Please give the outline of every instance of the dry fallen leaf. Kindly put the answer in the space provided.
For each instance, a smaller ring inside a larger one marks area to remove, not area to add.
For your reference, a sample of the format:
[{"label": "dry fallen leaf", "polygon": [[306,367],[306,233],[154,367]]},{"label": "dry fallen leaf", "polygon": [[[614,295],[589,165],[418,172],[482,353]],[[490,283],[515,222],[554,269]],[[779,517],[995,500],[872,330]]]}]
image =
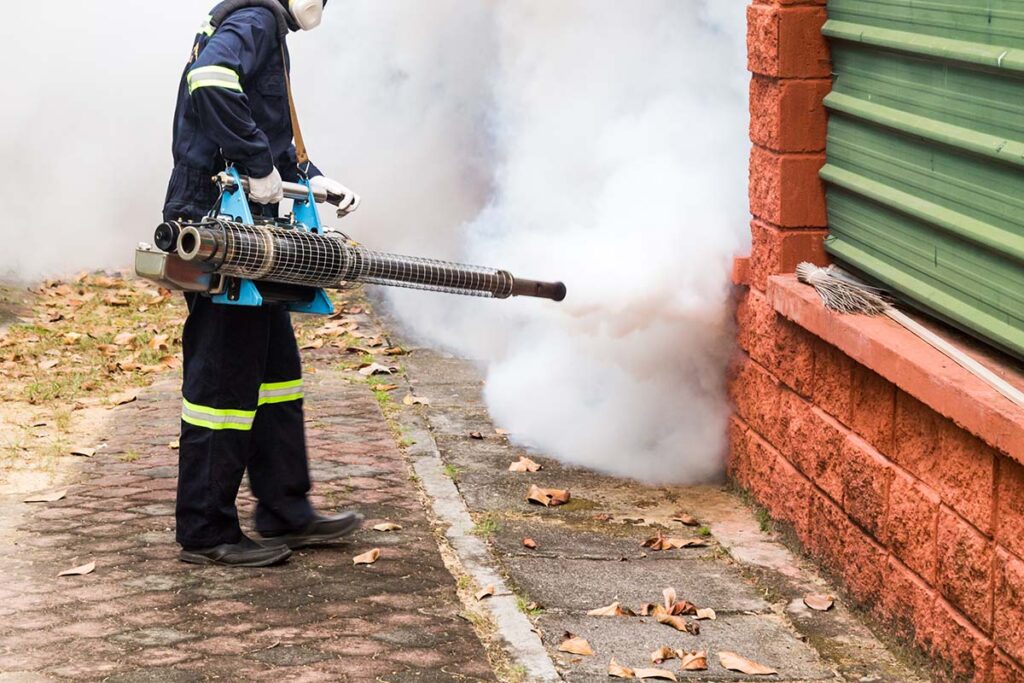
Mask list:
[{"label": "dry fallen leaf", "polygon": [[700,523],[694,516],[682,512],[672,519],[686,526],[691,526],[693,527],[700,526]]},{"label": "dry fallen leaf", "polygon": [[834,599],[832,596],[811,594],[804,597],[803,601],[806,606],[817,611],[827,611],[833,607],[834,603]]},{"label": "dry fallen leaf", "polygon": [[701,608],[696,610],[694,618],[698,620],[716,620],[717,616],[714,610],[710,608]]},{"label": "dry fallen leaf", "polygon": [[22,501],[25,503],[31,503],[54,502],[61,500],[67,495],[68,489],[62,489],[60,490],[34,494],[27,497]]},{"label": "dry fallen leaf", "polygon": [[678,680],[672,672],[667,670],[654,668],[643,668],[634,670],[635,677],[638,679],[656,679],[676,681]]},{"label": "dry fallen leaf", "polygon": [[381,532],[388,532],[400,530],[403,528],[399,525],[391,522],[384,523],[378,524],[373,527],[373,530]]},{"label": "dry fallen leaf", "polygon": [[653,663],[658,664],[676,657],[676,652],[670,647],[663,645],[657,650],[651,653],[650,658]]},{"label": "dry fallen leaf", "polygon": [[110,400],[112,406],[119,406],[131,403],[137,400],[138,396],[137,392],[130,392],[124,392],[113,395]]},{"label": "dry fallen leaf", "polygon": [[677,653],[680,660],[680,669],[688,671],[702,671],[708,668],[707,658],[708,654],[707,650],[699,650],[701,651],[683,652]]},{"label": "dry fallen leaf", "polygon": [[616,660],[612,658],[608,667],[608,674],[610,677],[621,678],[634,678],[635,676],[634,671],[627,667],[618,664]]},{"label": "dry fallen leaf", "polygon": [[164,351],[169,350],[169,335],[165,334],[160,334],[152,337],[148,345],[150,349]]},{"label": "dry fallen leaf", "polygon": [[359,370],[359,374],[369,377],[379,374],[392,374],[398,370],[398,368],[393,366],[386,366],[376,363],[372,363]]},{"label": "dry fallen leaf", "polygon": [[591,517],[594,521],[603,522],[610,522],[613,518],[612,514],[604,513],[594,513]]},{"label": "dry fallen leaf", "polygon": [[118,346],[126,346],[130,345],[134,342],[136,338],[135,334],[126,332],[122,332],[115,336],[113,340],[113,343]]},{"label": "dry fallen leaf", "polygon": [[173,441],[168,443],[168,447],[172,450],[178,450],[180,447],[180,440],[175,440]]},{"label": "dry fallen leaf", "polygon": [[510,430],[499,428],[495,428],[494,430],[496,435],[503,436],[507,436],[511,434]]},{"label": "dry fallen leaf", "polygon": [[524,538],[522,541],[522,545],[527,548],[532,550],[537,549],[538,545],[532,538]]},{"label": "dry fallen leaf", "polygon": [[526,456],[520,456],[519,460],[510,464],[508,471],[513,472],[521,473],[524,472],[536,472],[542,469],[542,466]]},{"label": "dry fallen leaf", "polygon": [[562,505],[570,501],[570,493],[568,490],[554,489],[543,489],[532,484],[527,495],[528,502],[544,505],[546,507]]},{"label": "dry fallen leaf", "polygon": [[476,600],[480,601],[495,594],[496,590],[495,586],[491,584],[478,591],[475,595]]},{"label": "dry fallen leaf", "polygon": [[381,551],[378,547],[353,558],[353,565],[369,565],[377,562],[381,555]]},{"label": "dry fallen leaf", "polygon": [[677,601],[677,597],[675,589],[671,587],[666,587],[668,588],[663,589],[663,593],[664,605],[667,610],[671,610],[673,606]]},{"label": "dry fallen leaf", "polygon": [[695,547],[703,547],[707,546],[707,542],[699,539],[692,539],[672,538],[666,537],[659,531],[657,535],[646,540],[642,543],[642,547],[647,547],[655,551]]},{"label": "dry fallen leaf", "polygon": [[674,602],[669,612],[671,615],[696,615],[698,610],[695,604],[685,600]]},{"label": "dry fallen leaf", "polygon": [[316,350],[322,348],[324,345],[324,340],[320,338],[315,339],[300,346],[300,350]]},{"label": "dry fallen leaf", "polygon": [[478,440],[483,440],[484,438],[483,434],[478,431],[471,431],[468,435],[471,439]]},{"label": "dry fallen leaf", "polygon": [[42,370],[46,370],[51,369],[55,367],[59,364],[59,360],[55,359],[48,360],[42,361],[37,366]]},{"label": "dry fallen leaf", "polygon": [[669,625],[679,631],[687,632],[693,635],[698,635],[700,631],[699,625],[694,622],[689,622],[683,617],[669,614],[663,611],[656,610],[654,615],[657,622],[665,625]]},{"label": "dry fallen leaf", "polygon": [[595,653],[588,642],[584,639],[567,633],[566,637],[558,647],[558,651],[584,656],[593,656]]},{"label": "dry fallen leaf", "polygon": [[403,400],[403,404],[408,406],[417,405],[430,405],[430,401],[428,398],[415,396],[411,394],[407,394]]},{"label": "dry fallen leaf", "polygon": [[96,449],[89,447],[75,447],[69,453],[74,456],[93,457],[96,453]]},{"label": "dry fallen leaf", "polygon": [[75,576],[83,576],[92,573],[96,567],[95,562],[90,562],[90,563],[69,569],[63,571],[58,574],[58,577]]},{"label": "dry fallen leaf", "polygon": [[609,605],[604,607],[594,609],[587,612],[587,616],[598,616],[619,617],[624,616],[629,617],[636,616],[635,613],[627,608],[623,608],[619,602],[614,602]]},{"label": "dry fallen leaf", "polygon": [[726,669],[740,672],[749,675],[768,675],[777,674],[778,672],[771,668],[743,657],[733,652],[725,651],[720,651],[718,655],[721,666]]}]

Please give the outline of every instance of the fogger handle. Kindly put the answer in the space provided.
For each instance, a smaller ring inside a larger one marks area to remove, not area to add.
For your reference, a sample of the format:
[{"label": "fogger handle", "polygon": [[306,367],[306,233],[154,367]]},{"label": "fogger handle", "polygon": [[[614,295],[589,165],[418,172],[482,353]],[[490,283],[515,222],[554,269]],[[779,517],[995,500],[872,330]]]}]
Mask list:
[{"label": "fogger handle", "polygon": [[560,302],[564,300],[567,292],[565,284],[561,282],[546,282],[517,278],[513,281],[512,296],[527,296],[531,297],[549,299],[556,302]]},{"label": "fogger handle", "polygon": [[[284,182],[282,184],[285,198],[296,200],[305,200],[309,197],[310,189],[300,183]],[[347,197],[341,195],[337,195],[318,189],[311,189],[315,203],[328,203],[338,207]],[[225,187],[232,188],[236,185],[234,177],[227,173],[221,173],[214,177],[214,181]],[[242,190],[249,194],[249,178],[241,176]]]}]

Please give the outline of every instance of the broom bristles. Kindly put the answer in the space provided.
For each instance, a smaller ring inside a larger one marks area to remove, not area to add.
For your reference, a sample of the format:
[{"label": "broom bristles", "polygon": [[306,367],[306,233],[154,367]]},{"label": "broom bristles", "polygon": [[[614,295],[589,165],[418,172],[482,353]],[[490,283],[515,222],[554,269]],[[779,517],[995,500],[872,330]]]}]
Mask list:
[{"label": "broom bristles", "polygon": [[805,262],[797,265],[796,274],[799,280],[814,287],[826,308],[837,312],[849,314],[880,315],[891,308],[891,304],[879,289],[856,281],[844,273],[833,271],[833,267],[823,268]]}]

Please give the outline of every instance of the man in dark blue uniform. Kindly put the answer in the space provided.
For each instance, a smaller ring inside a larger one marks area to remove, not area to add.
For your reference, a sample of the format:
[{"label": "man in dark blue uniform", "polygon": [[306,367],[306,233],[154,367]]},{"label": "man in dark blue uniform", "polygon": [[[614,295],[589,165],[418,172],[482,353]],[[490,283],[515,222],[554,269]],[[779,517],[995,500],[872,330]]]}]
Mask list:
[{"label": "man in dark blue uniform", "polygon": [[[307,500],[310,484],[305,444],[300,356],[287,310],[279,304],[250,307],[214,304],[208,297],[190,294],[183,337],[184,355],[183,403],[176,518],[183,562],[266,567],[286,560],[294,548],[338,539],[358,529],[363,518],[353,511],[331,516],[318,515]],[[300,135],[294,135],[285,38],[290,31],[317,27],[327,0],[226,0],[215,8],[197,36],[180,85],[174,125],[174,165],[164,209],[164,220],[199,220],[216,206],[219,193],[210,178],[230,163],[250,178],[250,199],[265,216],[277,216],[277,203],[283,199],[282,181],[307,177],[313,186],[347,198],[340,208],[350,211],[358,207],[358,197],[341,184],[328,179],[306,158]],[[257,503],[255,526],[262,538],[258,543],[242,534],[234,501],[246,469]]]}]

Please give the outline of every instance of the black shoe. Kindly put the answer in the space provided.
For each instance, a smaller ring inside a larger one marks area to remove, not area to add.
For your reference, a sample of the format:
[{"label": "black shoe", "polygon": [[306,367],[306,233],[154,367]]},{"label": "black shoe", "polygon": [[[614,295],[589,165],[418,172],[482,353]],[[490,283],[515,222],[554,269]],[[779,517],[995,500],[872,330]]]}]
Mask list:
[{"label": "black shoe", "polygon": [[317,544],[327,543],[339,539],[352,533],[361,527],[364,518],[361,514],[354,512],[345,512],[340,514],[331,516],[315,515],[312,521],[302,530],[293,532],[276,534],[272,533],[262,533],[264,545],[278,547],[285,546],[293,550]]},{"label": "black shoe", "polygon": [[237,543],[231,544],[222,544],[211,548],[190,550],[183,549],[179,556],[181,561],[194,564],[217,565],[240,567],[266,567],[285,562],[292,554],[291,550],[287,547],[278,546],[272,547],[258,543],[246,537]]}]

